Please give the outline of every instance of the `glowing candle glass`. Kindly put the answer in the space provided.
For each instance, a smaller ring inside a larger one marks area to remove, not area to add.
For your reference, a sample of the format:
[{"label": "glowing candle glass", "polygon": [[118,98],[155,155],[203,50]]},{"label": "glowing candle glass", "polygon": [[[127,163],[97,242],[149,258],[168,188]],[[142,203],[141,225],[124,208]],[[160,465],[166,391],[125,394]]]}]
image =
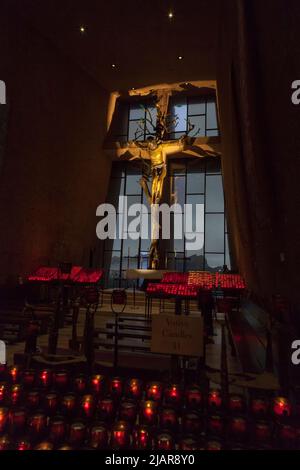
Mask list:
[{"label": "glowing candle glass", "polygon": [[122,390],[123,388],[121,379],[117,377],[114,378],[113,377],[110,383],[110,391],[111,395],[115,398],[120,398],[122,394]]},{"label": "glowing candle glass", "polygon": [[12,435],[22,434],[24,431],[26,423],[26,414],[25,410],[21,409],[15,409],[10,411],[9,416],[9,433]]},{"label": "glowing candle glass", "polygon": [[229,422],[229,434],[235,438],[236,439],[243,439],[246,437],[247,431],[247,420],[242,417],[233,417]]},{"label": "glowing candle glass", "polygon": [[48,415],[52,416],[57,411],[58,405],[58,394],[54,392],[50,392],[46,394],[44,400],[44,406],[46,411]]},{"label": "glowing candle glass", "polygon": [[229,410],[232,412],[243,412],[245,408],[245,401],[243,397],[239,395],[230,395],[229,398]]},{"label": "glowing candle glass", "polygon": [[7,384],[6,382],[2,382],[1,384],[0,382],[0,405],[5,402],[5,401],[7,397],[7,388],[8,390]]},{"label": "glowing candle glass", "polygon": [[140,425],[134,430],[133,435],[133,447],[136,449],[147,449],[151,447],[151,436],[149,431],[147,427],[145,426]]},{"label": "glowing candle glass", "polygon": [[288,399],[283,397],[277,397],[274,399],[273,410],[275,416],[280,417],[286,417],[290,416],[291,412],[291,405]]},{"label": "glowing candle glass", "polygon": [[267,415],[269,407],[268,403],[265,399],[261,398],[254,398],[251,402],[251,411],[254,415],[259,416],[263,416]]},{"label": "glowing candle glass", "polygon": [[21,375],[21,369],[17,366],[11,366],[8,370],[8,372],[10,379],[12,383],[18,383],[20,379]]},{"label": "glowing candle glass", "polygon": [[111,436],[111,445],[113,449],[124,449],[129,447],[130,441],[130,435],[128,425],[125,421],[119,421],[113,426]]},{"label": "glowing candle glass", "polygon": [[162,397],[162,385],[158,382],[152,382],[148,384],[147,383],[146,392],[146,398],[149,400],[160,401]]},{"label": "glowing candle glass", "polygon": [[61,409],[63,414],[68,416],[72,416],[75,412],[76,406],[76,398],[75,394],[71,393],[68,393],[62,397],[61,404]]},{"label": "glowing candle glass", "polygon": [[85,418],[89,419],[94,416],[94,411],[95,405],[93,395],[84,395],[81,401],[81,410],[82,414]]},{"label": "glowing candle glass", "polygon": [[12,448],[12,443],[9,436],[7,435],[2,435],[4,436],[0,436],[0,451],[4,451],[9,450]]},{"label": "glowing candle glass", "polygon": [[45,388],[49,388],[51,384],[52,380],[52,371],[47,369],[44,369],[40,371],[39,376],[39,383],[41,387]]},{"label": "glowing candle glass", "polygon": [[31,446],[30,441],[24,438],[25,439],[21,439],[17,442],[16,449],[16,450],[20,451],[24,451],[31,450]]},{"label": "glowing candle glass", "polygon": [[28,426],[30,434],[33,439],[41,438],[45,435],[47,428],[47,419],[46,415],[40,412],[37,412],[29,418],[28,422]]},{"label": "glowing candle glass", "polygon": [[26,403],[29,409],[35,409],[39,406],[40,402],[40,395],[39,391],[35,390],[31,390],[33,391],[29,391],[26,396]]},{"label": "glowing candle glass", "polygon": [[52,443],[47,441],[44,441],[40,443],[34,448],[34,450],[41,451],[50,451],[54,449],[54,447]]},{"label": "glowing candle glass", "polygon": [[211,451],[218,451],[222,450],[222,445],[219,441],[211,440],[209,441],[208,441],[206,446],[206,450]]},{"label": "glowing candle glass", "polygon": [[59,390],[63,390],[66,389],[67,386],[69,381],[69,377],[67,371],[63,371],[65,370],[61,371],[58,371],[54,372],[53,377],[54,386]]},{"label": "glowing candle glass", "polygon": [[91,378],[90,383],[90,387],[91,393],[98,395],[103,392],[104,386],[104,376],[103,376],[99,374],[94,374]]},{"label": "glowing candle glass", "polygon": [[213,389],[209,391],[208,398],[208,405],[210,408],[219,409],[222,407],[222,399],[220,390],[216,389]]},{"label": "glowing candle glass", "polygon": [[3,433],[5,430],[8,423],[9,414],[8,409],[9,408],[4,407],[0,407],[0,433]]},{"label": "glowing candle glass", "polygon": [[191,437],[187,437],[182,439],[181,440],[179,443],[179,449],[185,451],[193,451],[198,449],[197,441]]},{"label": "glowing candle glass", "polygon": [[146,400],[148,401],[144,401],[141,405],[140,422],[147,424],[152,425],[156,424],[157,420],[157,402],[150,400]]},{"label": "glowing candle glass", "polygon": [[210,415],[208,419],[208,428],[210,433],[219,436],[223,435],[224,431],[224,423],[223,418],[219,415]]},{"label": "glowing candle glass", "polygon": [[22,396],[22,386],[19,384],[15,384],[13,385],[12,385],[10,393],[10,401],[12,406],[15,406],[19,404],[21,400]]},{"label": "glowing candle glass", "polygon": [[130,397],[131,398],[138,399],[141,397],[142,393],[142,382],[138,379],[131,379],[127,381],[125,389],[126,396]]},{"label": "glowing candle glass", "polygon": [[172,404],[176,406],[180,404],[181,400],[181,391],[179,385],[175,384],[171,384],[173,385],[170,385],[165,389],[164,394],[165,402],[169,404]]}]

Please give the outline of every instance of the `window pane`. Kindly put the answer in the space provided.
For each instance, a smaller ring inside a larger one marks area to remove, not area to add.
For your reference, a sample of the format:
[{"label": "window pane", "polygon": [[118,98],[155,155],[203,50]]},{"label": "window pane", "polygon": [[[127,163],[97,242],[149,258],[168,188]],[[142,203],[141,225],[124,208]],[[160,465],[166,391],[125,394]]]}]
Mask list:
[{"label": "window pane", "polygon": [[221,167],[220,160],[217,158],[206,159],[206,173],[209,174],[221,174]]},{"label": "window pane", "polygon": [[155,129],[157,117],[157,108],[155,107],[148,107],[147,109],[146,116],[147,120],[146,127],[146,132],[149,134],[153,134],[155,133]]},{"label": "window pane", "polygon": [[135,119],[139,120],[144,119],[145,114],[145,110],[143,106],[138,104],[132,104],[131,106],[130,104],[129,119],[129,120],[133,120]]},{"label": "window pane", "polygon": [[190,251],[186,251],[186,255],[187,259],[186,266],[188,270],[203,270],[204,268],[204,261],[203,250],[195,251],[194,251],[188,250]]},{"label": "window pane", "polygon": [[215,102],[211,101],[212,102],[207,102],[207,129],[214,129],[218,127],[217,123],[216,110],[216,106]]},{"label": "window pane", "polygon": [[189,116],[188,120],[191,125],[194,125],[194,129],[191,131],[189,135],[193,137],[204,137],[205,135],[205,116]]},{"label": "window pane", "polygon": [[111,280],[116,277],[119,276],[120,264],[120,253],[115,251],[111,251],[113,252],[104,252],[104,267],[105,273],[107,280]]},{"label": "window pane", "polygon": [[188,172],[187,177],[187,193],[204,193],[204,187],[205,177],[204,173],[192,172]]},{"label": "window pane", "polygon": [[139,140],[144,140],[144,133],[143,128],[144,130],[143,124],[138,121],[130,121],[129,124],[129,129],[128,138],[129,140],[133,140],[135,139],[141,141]]},{"label": "window pane", "polygon": [[205,269],[209,271],[221,271],[223,267],[224,263],[224,255],[220,254],[206,254],[206,264]]},{"label": "window pane", "polygon": [[208,130],[207,129],[206,134],[208,137],[219,136],[219,132],[218,129],[213,129],[215,130]]},{"label": "window pane", "polygon": [[230,254],[229,245],[228,234],[226,234],[225,237],[225,264],[227,265],[228,269],[231,269],[231,265]]},{"label": "window pane", "polygon": [[186,118],[187,120],[187,109],[186,98],[182,98],[180,99],[176,99],[176,103],[174,99],[172,106],[171,104],[171,112],[172,116],[177,117],[177,126],[173,129],[172,130],[177,132],[182,131],[186,131],[187,125]]},{"label": "window pane", "polygon": [[196,98],[190,98],[188,101],[188,114],[190,115],[205,114],[205,102],[201,101],[202,100],[198,97]]},{"label": "window pane", "polygon": [[141,177],[141,175],[135,174],[127,174],[126,181],[126,193],[127,195],[134,194],[141,194],[141,187],[139,183],[139,181]]},{"label": "window pane", "polygon": [[219,253],[224,252],[224,214],[206,214],[205,225],[205,252],[215,252]]},{"label": "window pane", "polygon": [[206,178],[206,212],[224,212],[224,198],[223,194],[222,175],[208,175]]},{"label": "window pane", "polygon": [[138,254],[139,243],[139,239],[135,240],[130,239],[132,238],[128,238],[125,240],[123,240],[123,257],[127,257],[128,256],[132,257],[133,256],[137,256]]},{"label": "window pane", "polygon": [[[198,224],[198,228],[201,227],[201,231],[203,231],[204,227],[204,195],[187,195],[186,200],[186,204],[191,204],[192,206],[192,228],[190,225],[190,221],[188,220],[187,219],[188,225],[186,228],[190,231],[191,227],[193,232],[194,231],[196,230]],[[202,219],[197,221],[197,225],[196,224],[196,205],[201,205],[203,210],[200,212]],[[187,211],[186,216],[188,219],[189,211],[188,213]]]}]

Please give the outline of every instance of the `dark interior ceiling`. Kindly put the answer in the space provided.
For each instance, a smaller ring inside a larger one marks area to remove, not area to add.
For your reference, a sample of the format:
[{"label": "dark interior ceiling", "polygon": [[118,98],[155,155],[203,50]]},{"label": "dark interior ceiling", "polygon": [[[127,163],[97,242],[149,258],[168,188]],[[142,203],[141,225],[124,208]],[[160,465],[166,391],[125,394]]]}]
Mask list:
[{"label": "dark interior ceiling", "polygon": [[[216,78],[216,53],[218,37],[217,31],[219,4],[220,0],[107,0],[7,0],[10,6],[33,27],[81,66],[105,88],[109,90],[122,90],[155,84]],[[86,28],[84,33],[79,32],[82,24]],[[169,11],[173,12],[174,16],[171,20],[168,16]],[[182,60],[177,59],[182,56]],[[112,68],[113,63],[116,67]]]}]

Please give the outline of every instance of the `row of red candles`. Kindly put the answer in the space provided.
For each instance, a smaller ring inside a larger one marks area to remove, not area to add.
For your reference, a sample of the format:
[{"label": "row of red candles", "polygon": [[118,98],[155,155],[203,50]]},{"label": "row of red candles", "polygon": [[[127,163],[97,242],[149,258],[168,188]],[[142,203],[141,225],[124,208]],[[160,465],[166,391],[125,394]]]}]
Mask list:
[{"label": "row of red candles", "polygon": [[223,289],[245,289],[245,283],[243,279],[240,275],[236,274],[224,274],[218,273],[214,274],[205,272],[192,271],[187,273],[176,273],[178,272],[165,273],[162,279],[162,284],[179,284],[205,288],[207,289],[211,289],[219,287]]},{"label": "row of red candles", "polygon": [[[17,366],[13,366],[9,368],[2,367],[2,377],[8,381],[0,382],[0,403],[6,402],[7,398],[12,405],[16,404],[21,400],[23,387],[26,389],[38,386],[40,388],[48,389],[53,388],[59,391],[67,390],[70,386],[71,380],[67,371],[58,371],[54,372],[48,369],[45,369],[38,372],[32,369],[23,370]],[[164,399],[166,403],[170,403],[174,405],[181,404],[183,397],[187,405],[192,405],[199,406],[205,403],[210,406],[220,409],[223,405],[221,392],[217,389],[209,390],[206,401],[201,390],[198,386],[189,386],[184,390],[177,384],[169,384],[164,386],[159,382],[148,382],[145,387],[145,398],[157,401]],[[116,398],[123,394],[129,398],[140,399],[144,396],[144,388],[142,382],[136,378],[128,379],[124,384],[121,378],[115,377],[108,380],[102,375],[96,374],[89,377],[82,374],[73,377],[72,388],[75,393],[105,394],[109,394]],[[274,414],[278,416],[290,416],[292,411],[291,404],[287,398],[283,397],[275,397],[272,408]],[[232,395],[229,399],[227,406],[230,411],[243,411],[246,407],[245,401],[242,396]],[[257,398],[252,401],[250,410],[254,413],[268,414],[269,404],[268,400]],[[31,390],[31,401],[39,400],[39,394],[37,390]]]},{"label": "row of red candles", "polygon": [[[260,445],[272,444],[279,447],[292,444],[299,447],[300,443],[300,430],[285,424],[278,427],[275,436],[271,424],[263,421],[255,422],[251,428],[248,427],[246,419],[242,417],[233,417],[227,423],[221,415],[213,415],[208,417],[205,434],[201,418],[195,413],[189,413],[186,417],[183,432],[176,436],[175,422],[176,418],[175,410],[165,410],[164,418],[168,423],[161,423],[160,429],[149,427],[149,417],[155,414],[155,402],[150,403],[146,402],[144,408],[144,416],[139,425],[133,425],[127,420],[119,420],[110,426],[102,422],[95,423],[89,426],[85,422],[77,420],[69,424],[60,416],[54,417],[48,421],[45,415],[41,413],[37,413],[31,416],[29,422],[29,427],[25,431],[25,426],[22,422],[23,416],[21,411],[12,415],[14,420],[12,424],[19,432],[8,434],[5,429],[0,430],[0,450],[4,450],[14,442],[18,450],[28,450],[47,439],[49,444],[50,448],[62,446],[64,442],[69,446],[80,447],[86,443],[93,448],[105,448],[109,445],[114,448],[140,448],[175,449],[175,440],[181,450],[194,450],[199,449],[199,440],[205,438],[209,441],[215,437],[228,442],[237,442],[245,444],[251,435],[251,442]],[[11,416],[5,416],[3,411],[0,407],[0,417],[11,421]]]}]

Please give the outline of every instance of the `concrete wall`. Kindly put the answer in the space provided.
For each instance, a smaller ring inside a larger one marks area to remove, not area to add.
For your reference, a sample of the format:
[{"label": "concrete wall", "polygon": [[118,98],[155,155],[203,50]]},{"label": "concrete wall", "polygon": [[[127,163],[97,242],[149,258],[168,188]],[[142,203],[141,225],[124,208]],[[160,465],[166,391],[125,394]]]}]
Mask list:
[{"label": "concrete wall", "polygon": [[40,264],[56,263],[60,260],[69,260],[75,263],[88,264],[90,248],[95,245],[96,206],[105,200],[110,170],[110,160],[103,154],[102,145],[106,132],[106,118],[109,95],[81,69],[65,57],[41,36],[3,8],[0,19],[0,78],[6,82],[9,107],[5,153],[0,175],[0,283],[29,272]]}]

